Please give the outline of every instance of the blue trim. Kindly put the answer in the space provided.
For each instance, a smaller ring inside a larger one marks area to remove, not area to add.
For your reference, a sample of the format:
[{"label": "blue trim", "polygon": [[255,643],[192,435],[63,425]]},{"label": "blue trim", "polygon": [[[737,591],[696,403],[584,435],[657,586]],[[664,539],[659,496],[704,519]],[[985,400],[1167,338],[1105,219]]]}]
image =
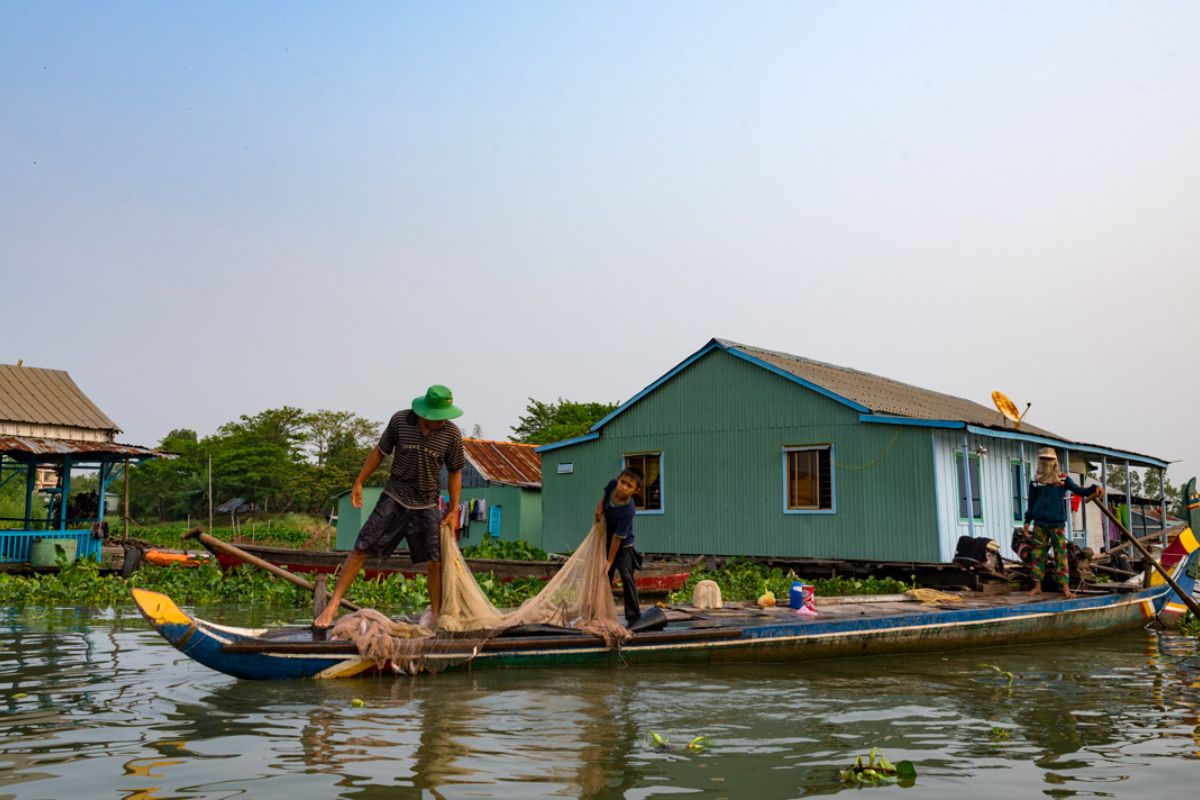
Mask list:
[{"label": "blue trim", "polygon": [[535,452],[542,453],[584,442],[595,440],[600,437],[600,433],[589,433],[581,436],[544,445],[535,448]]},{"label": "blue trim", "polygon": [[801,378],[796,375],[734,348],[725,348],[725,352],[769,371],[861,413],[870,413],[871,409]]},{"label": "blue trim", "polygon": [[723,349],[716,340],[712,340],[705,346],[681,362],[667,373],[622,404],[592,426],[591,431],[596,432],[611,420],[658,387],[703,356],[715,349]]},{"label": "blue trim", "polygon": [[[783,489],[782,505],[784,515],[831,515],[836,514],[837,508],[836,473],[836,461],[834,451],[834,444],[828,444],[783,446],[782,451],[782,469]],[[789,452],[800,452],[827,449],[829,453],[831,494],[831,509],[788,509],[788,470],[787,457]]]},{"label": "blue trim", "polygon": [[967,425],[967,431],[973,434],[997,438],[1023,441],[1051,446],[1060,447],[1069,451],[1073,449],[1078,452],[1089,453],[1114,457],[1135,462],[1139,464],[1167,468],[1170,463],[1155,458],[1106,448],[1077,443],[1072,443],[1065,440],[1022,433],[1018,431],[998,430],[971,425]]},{"label": "blue trim", "polygon": [[927,427],[951,429],[957,429],[968,427],[967,423],[960,421],[923,419],[904,417],[875,415],[877,414],[864,413],[859,415],[859,421],[871,423],[904,425],[918,427]]}]

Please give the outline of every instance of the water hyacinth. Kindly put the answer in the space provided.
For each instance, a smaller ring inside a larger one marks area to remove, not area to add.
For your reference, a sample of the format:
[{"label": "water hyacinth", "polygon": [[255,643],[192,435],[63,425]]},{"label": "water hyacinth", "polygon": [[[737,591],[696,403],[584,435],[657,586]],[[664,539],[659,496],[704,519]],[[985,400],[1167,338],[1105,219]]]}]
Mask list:
[{"label": "water hyacinth", "polygon": [[[163,592],[179,603],[187,605],[209,605],[234,602],[285,608],[305,608],[311,605],[312,595],[306,590],[247,565],[226,572],[210,560],[197,567],[167,566],[144,566],[127,580],[113,574],[102,574],[97,562],[84,560],[64,565],[58,572],[25,576],[0,573],[0,606],[83,606],[97,608],[120,607],[131,604],[130,589],[141,588]],[[409,579],[396,574],[369,580],[360,578],[352,585],[348,598],[357,604],[398,613],[417,613],[429,603],[425,576]],[[488,573],[477,577],[482,588],[492,602],[501,607],[513,607],[536,594],[545,583],[531,578],[504,584]]]}]

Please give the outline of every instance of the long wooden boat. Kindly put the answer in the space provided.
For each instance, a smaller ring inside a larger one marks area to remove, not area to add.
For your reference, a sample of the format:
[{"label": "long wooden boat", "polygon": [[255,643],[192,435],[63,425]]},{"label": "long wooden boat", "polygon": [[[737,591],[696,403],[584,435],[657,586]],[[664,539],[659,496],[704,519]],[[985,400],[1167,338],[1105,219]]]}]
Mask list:
[{"label": "long wooden boat", "polygon": [[[242,543],[238,543],[238,548],[276,565],[298,573],[332,573],[342,565],[348,553],[335,551],[307,551]],[[515,560],[467,558],[466,562],[471,571],[477,574],[491,573],[498,579],[505,582],[522,578],[535,578],[546,581],[555,574],[561,566],[561,562],[545,560]],[[640,595],[658,595],[677,590],[685,584],[694,564],[681,561],[647,561],[637,573],[636,582]],[[400,573],[409,578],[425,572],[424,565],[414,565],[406,552],[400,551],[386,559],[367,559],[364,568],[368,580],[380,575]],[[243,562],[226,552],[212,549],[213,554],[222,568],[229,569]]]},{"label": "long wooden boat", "polygon": [[[990,595],[931,608],[914,601],[861,601],[821,607],[816,617],[799,617],[789,609],[737,609],[673,613],[674,620],[663,630],[636,634],[616,652],[597,638],[569,629],[537,629],[474,644],[449,641],[429,661],[434,667],[440,657],[453,669],[467,663],[472,667],[644,663],[789,662],[830,657],[941,650],[1062,640],[1101,635],[1142,625],[1179,599],[1164,581],[1147,587],[1114,587],[1129,590],[1100,592],[1071,599],[1048,595],[1032,598],[1022,593]],[[175,647],[202,665],[244,679],[339,678],[379,672],[374,662],[361,658],[352,642],[314,641],[308,628],[249,629],[226,626],[192,617],[163,594],[135,588],[134,599],[144,616]],[[1197,575],[1197,541],[1190,528],[1177,538],[1185,555],[1176,562],[1171,573],[1184,592],[1193,593]]]}]

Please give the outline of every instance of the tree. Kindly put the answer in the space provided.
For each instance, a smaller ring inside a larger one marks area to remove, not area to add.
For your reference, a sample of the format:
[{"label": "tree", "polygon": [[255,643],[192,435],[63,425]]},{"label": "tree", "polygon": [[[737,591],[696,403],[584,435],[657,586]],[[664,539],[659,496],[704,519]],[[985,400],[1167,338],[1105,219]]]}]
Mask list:
[{"label": "tree", "polygon": [[309,448],[317,466],[324,467],[333,454],[343,454],[349,451],[360,454],[355,456],[360,462],[378,439],[380,431],[380,425],[348,411],[331,411],[322,409],[303,418]]},{"label": "tree", "polygon": [[592,426],[617,408],[617,403],[581,403],[565,400],[560,397],[556,402],[548,403],[529,398],[525,415],[520,417],[517,425],[511,428],[513,435],[509,436],[512,441],[531,444],[546,444],[587,434]]}]

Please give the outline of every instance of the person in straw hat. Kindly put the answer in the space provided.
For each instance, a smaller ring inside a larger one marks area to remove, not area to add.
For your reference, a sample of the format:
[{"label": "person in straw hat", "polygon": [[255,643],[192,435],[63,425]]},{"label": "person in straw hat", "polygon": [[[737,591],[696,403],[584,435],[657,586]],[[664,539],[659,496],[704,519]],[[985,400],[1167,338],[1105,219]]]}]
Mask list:
[{"label": "person in straw hat", "polygon": [[1093,496],[1103,497],[1103,489],[1098,485],[1083,488],[1060,470],[1056,450],[1050,446],[1039,449],[1035,480],[1030,484],[1027,510],[1024,517],[1024,531],[1028,535],[1033,522],[1033,545],[1030,564],[1034,585],[1028,594],[1037,595],[1042,592],[1042,582],[1050,547],[1055,550],[1055,575],[1065,597],[1072,598],[1076,596],[1070,588],[1065,536],[1066,508],[1065,501],[1068,491],[1085,498]]},{"label": "person in straw hat", "polygon": [[427,577],[431,611],[435,620],[441,609],[441,563],[440,528],[443,518],[438,509],[441,469],[444,465],[448,473],[449,505],[444,520],[456,529],[465,460],[461,432],[450,420],[462,415],[462,410],[455,406],[450,388],[434,384],[425,394],[414,399],[409,409],[399,411],[391,418],[378,443],[368,456],[352,488],[351,501],[355,508],[362,508],[363,482],[378,468],[388,454],[394,455],[390,475],[377,504],[360,531],[353,549],[346,558],[327,606],[313,622],[313,634],[320,637],[332,623],[340,602],[368,556],[385,559],[402,541],[407,540],[413,564],[428,563]]}]

